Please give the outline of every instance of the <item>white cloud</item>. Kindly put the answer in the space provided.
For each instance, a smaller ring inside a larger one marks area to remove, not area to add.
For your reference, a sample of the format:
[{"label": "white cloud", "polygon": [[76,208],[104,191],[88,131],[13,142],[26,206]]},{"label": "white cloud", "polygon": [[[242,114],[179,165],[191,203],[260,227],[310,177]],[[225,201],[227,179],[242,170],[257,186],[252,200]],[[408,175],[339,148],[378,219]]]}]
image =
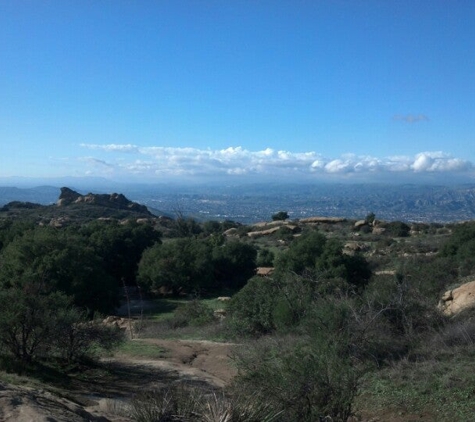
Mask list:
[{"label": "white cloud", "polygon": [[104,145],[94,144],[89,144],[83,143],[79,146],[86,148],[94,150],[101,150],[109,152],[123,152],[134,153],[138,152],[138,146],[129,144],[108,144]]},{"label": "white cloud", "polygon": [[468,161],[452,157],[442,152],[422,152],[424,153],[417,154],[414,162],[411,167],[417,172],[425,171],[430,172],[466,171],[472,168],[472,164]]},{"label": "white cloud", "polygon": [[[466,160],[453,157],[445,152],[422,152],[414,156],[396,156],[380,158],[366,155],[346,154],[340,157],[327,158],[316,152],[292,152],[268,148],[258,151],[251,151],[238,146],[218,150],[193,148],[151,147],[142,147],[134,145],[118,145],[114,144],[96,145],[83,144],[82,146],[91,150],[119,153],[124,153],[120,159],[105,160],[93,157],[85,157],[89,167],[95,167],[99,173],[101,166],[107,174],[113,174],[119,177],[134,176],[149,180],[164,177],[178,178],[242,176],[256,179],[260,177],[283,178],[301,177],[312,178],[336,176],[354,177],[367,175],[372,178],[377,174],[385,175],[398,174],[440,174],[463,173],[473,170],[473,164]],[[135,153],[140,158],[128,159],[130,152]]]}]

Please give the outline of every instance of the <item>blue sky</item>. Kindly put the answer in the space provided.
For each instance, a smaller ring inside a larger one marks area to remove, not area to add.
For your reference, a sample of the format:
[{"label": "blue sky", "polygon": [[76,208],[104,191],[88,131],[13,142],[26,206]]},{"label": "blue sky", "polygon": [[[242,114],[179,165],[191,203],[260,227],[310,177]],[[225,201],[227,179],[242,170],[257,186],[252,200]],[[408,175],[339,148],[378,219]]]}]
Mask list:
[{"label": "blue sky", "polygon": [[401,0],[248,0],[157,0],[153,1],[129,0],[0,0],[0,177],[22,176],[26,177],[95,176],[118,181],[161,182],[171,180],[231,180],[382,181],[475,181],[475,1]]}]

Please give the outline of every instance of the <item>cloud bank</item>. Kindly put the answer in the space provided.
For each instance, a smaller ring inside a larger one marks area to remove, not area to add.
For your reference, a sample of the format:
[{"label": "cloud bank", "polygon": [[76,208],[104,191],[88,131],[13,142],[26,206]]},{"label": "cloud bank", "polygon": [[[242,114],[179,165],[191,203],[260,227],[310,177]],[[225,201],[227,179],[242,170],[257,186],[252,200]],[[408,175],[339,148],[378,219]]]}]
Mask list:
[{"label": "cloud bank", "polygon": [[81,144],[82,147],[92,151],[106,153],[107,159],[103,157],[83,157],[83,161],[89,166],[89,174],[130,177],[141,177],[145,180],[158,180],[162,178],[200,178],[233,177],[262,178],[313,179],[334,177],[383,176],[395,177],[409,175],[431,174],[436,175],[471,174],[474,168],[472,163],[443,152],[422,152],[413,156],[396,156],[380,158],[367,155],[347,154],[337,158],[328,158],[316,152],[290,152],[268,148],[260,151],[251,151],[238,146],[218,150],[190,148],[155,147],[142,147],[135,145],[109,144],[105,145],[91,144]]}]

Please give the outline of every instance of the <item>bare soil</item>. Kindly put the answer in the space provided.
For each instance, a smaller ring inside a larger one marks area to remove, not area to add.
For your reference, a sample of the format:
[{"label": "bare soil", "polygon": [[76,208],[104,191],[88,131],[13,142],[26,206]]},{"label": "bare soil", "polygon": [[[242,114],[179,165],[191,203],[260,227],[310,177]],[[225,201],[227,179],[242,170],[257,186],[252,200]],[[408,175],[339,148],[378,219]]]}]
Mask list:
[{"label": "bare soil", "polygon": [[117,410],[124,403],[132,399],[135,394],[148,390],[161,387],[171,383],[184,381],[210,389],[223,387],[231,380],[235,373],[230,358],[232,344],[197,341],[144,339],[136,340],[156,345],[164,350],[164,357],[156,359],[132,357],[124,354],[120,354],[105,359],[95,368],[81,368],[66,381],[49,391],[39,389],[15,386],[0,383],[0,421],[14,422],[55,422],[98,421],[127,422],[132,420],[120,414]]}]

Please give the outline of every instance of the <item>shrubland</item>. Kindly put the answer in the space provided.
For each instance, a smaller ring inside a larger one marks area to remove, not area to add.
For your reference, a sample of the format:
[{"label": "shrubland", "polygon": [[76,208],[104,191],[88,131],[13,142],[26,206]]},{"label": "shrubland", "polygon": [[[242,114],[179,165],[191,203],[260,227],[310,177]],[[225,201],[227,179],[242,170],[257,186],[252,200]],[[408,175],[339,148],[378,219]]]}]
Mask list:
[{"label": "shrubland", "polygon": [[[179,299],[181,306],[171,305],[168,318],[152,318],[143,322],[141,337],[188,332],[210,333],[238,344],[232,357],[239,373],[225,391],[209,393],[171,388],[136,396],[136,421],[166,420],[163,403],[169,403],[176,417],[186,401],[195,403],[196,409],[184,408],[180,420],[207,420],[205,414],[225,415],[225,421],[277,420],[282,422],[327,420],[346,421],[352,416],[377,415],[381,410],[426,415],[428,420],[467,420],[475,405],[471,394],[475,333],[473,312],[468,311],[451,318],[441,313],[436,306],[443,292],[475,276],[475,222],[442,226],[378,221],[374,215],[368,215],[363,225],[356,227],[354,221],[310,223],[289,222],[283,211],[272,218],[283,225],[276,231],[258,236],[267,226],[248,227],[228,222],[200,222],[184,217],[144,223],[95,220],[54,228],[27,221],[3,219],[0,223],[0,364],[13,371],[53,359],[66,365],[87,360],[100,348],[110,349],[122,339],[119,332],[96,322],[95,317],[113,313],[119,303],[121,288],[138,286],[145,297],[156,301],[160,292]],[[225,318],[218,318],[208,299],[231,295],[231,299],[219,305]],[[273,267],[273,274],[263,277],[255,275],[256,266]]]}]

